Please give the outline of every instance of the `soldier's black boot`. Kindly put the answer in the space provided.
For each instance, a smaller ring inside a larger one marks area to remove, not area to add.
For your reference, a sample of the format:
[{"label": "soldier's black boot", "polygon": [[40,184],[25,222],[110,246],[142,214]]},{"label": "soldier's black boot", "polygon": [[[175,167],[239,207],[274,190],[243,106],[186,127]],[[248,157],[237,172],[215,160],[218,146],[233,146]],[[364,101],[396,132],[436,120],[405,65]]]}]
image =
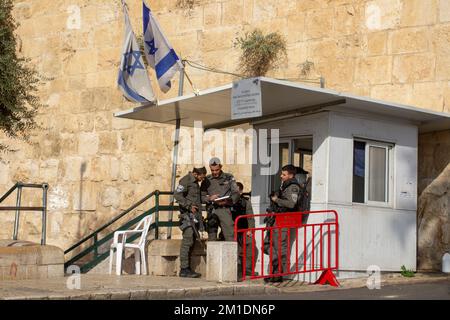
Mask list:
[{"label": "soldier's black boot", "polygon": [[179,275],[181,277],[193,278],[197,278],[201,277],[201,274],[193,271],[189,268],[182,268]]},{"label": "soldier's black boot", "polygon": [[267,283],[271,282],[271,279],[273,278],[265,278],[263,279],[265,283]]},{"label": "soldier's black boot", "polygon": [[271,278],[270,282],[275,283],[279,283],[283,282],[284,278],[283,280],[283,277],[279,276],[280,277],[275,277]]}]

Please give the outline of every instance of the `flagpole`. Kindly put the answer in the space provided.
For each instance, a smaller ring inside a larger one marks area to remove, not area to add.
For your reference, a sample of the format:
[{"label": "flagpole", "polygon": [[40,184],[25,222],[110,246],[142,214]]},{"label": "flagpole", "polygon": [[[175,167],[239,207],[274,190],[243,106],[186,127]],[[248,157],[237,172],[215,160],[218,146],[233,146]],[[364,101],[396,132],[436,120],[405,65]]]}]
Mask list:
[{"label": "flagpole", "polygon": [[[172,193],[173,193],[171,197],[170,204],[172,207],[174,204],[174,196],[176,180],[176,174],[178,161],[178,157],[179,141],[180,135],[181,121],[179,111],[179,102],[176,102],[176,123],[174,144],[173,153],[172,177],[171,182],[171,189]],[[180,75],[178,96],[182,96],[184,89],[184,79],[185,75],[184,62],[183,63],[183,67],[180,71]],[[171,239],[172,233],[172,227],[168,227],[167,239]],[[169,222],[173,222],[173,209],[169,213]]]}]

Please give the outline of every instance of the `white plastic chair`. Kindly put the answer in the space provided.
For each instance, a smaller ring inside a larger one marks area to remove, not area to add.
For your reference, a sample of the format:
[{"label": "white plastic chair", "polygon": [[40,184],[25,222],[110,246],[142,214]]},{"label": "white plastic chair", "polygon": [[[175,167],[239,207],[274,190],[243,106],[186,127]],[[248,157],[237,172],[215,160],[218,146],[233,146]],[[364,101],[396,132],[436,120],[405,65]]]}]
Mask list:
[{"label": "white plastic chair", "polygon": [[[114,254],[114,249],[116,249],[116,275],[121,275],[122,271],[122,260],[123,254],[126,248],[134,249],[135,253],[135,262],[136,274],[141,274],[141,260],[143,273],[145,276],[147,273],[147,269],[145,253],[145,245],[148,232],[150,226],[152,222],[152,216],[147,216],[143,218],[133,230],[129,230],[117,231],[114,234],[114,240],[110,248],[110,254],[109,273],[112,273],[113,258]],[[141,233],[138,243],[126,243],[127,235],[137,234]],[[118,240],[121,235],[121,241]]]}]

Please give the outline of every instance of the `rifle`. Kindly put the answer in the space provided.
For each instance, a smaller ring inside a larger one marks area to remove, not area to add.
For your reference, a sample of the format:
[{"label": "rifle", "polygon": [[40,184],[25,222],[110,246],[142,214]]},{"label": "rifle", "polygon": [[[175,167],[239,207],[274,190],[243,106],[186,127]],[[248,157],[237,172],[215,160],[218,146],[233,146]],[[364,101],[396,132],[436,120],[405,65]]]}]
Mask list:
[{"label": "rifle", "polygon": [[[269,206],[266,210],[267,213],[278,213],[279,211],[279,207],[276,203],[272,201],[272,197],[275,195],[278,195],[278,192],[272,192],[269,196],[270,201],[270,205]],[[264,221],[267,226],[273,226],[275,222],[275,216],[269,216],[264,219]]]},{"label": "rifle", "polygon": [[[187,212],[190,224],[196,236],[196,240],[198,240],[203,247],[204,245],[205,244],[201,241],[201,237],[199,232],[196,226],[196,221],[195,215],[191,212]],[[200,207],[199,210],[201,209]]]},{"label": "rifle", "polygon": [[307,190],[307,188],[309,184],[311,181],[310,177],[301,187],[301,193],[300,191],[301,197],[301,208],[298,208],[305,211],[309,210],[309,194]]},{"label": "rifle", "polygon": [[195,217],[193,213],[189,212],[188,215],[189,213],[189,220],[191,227],[192,227],[195,234],[197,238],[200,238],[200,235],[197,229],[196,224]]}]

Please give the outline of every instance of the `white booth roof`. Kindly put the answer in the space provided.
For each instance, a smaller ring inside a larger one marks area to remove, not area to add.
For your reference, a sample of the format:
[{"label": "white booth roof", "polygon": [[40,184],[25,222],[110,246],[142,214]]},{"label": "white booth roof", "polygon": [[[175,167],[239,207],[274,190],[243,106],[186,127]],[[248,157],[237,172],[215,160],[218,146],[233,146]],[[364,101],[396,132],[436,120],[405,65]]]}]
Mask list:
[{"label": "white booth roof", "polygon": [[299,116],[306,113],[327,110],[343,111],[370,114],[411,121],[417,124],[420,132],[426,132],[450,129],[450,113],[437,112],[425,109],[341,93],[326,89],[314,87],[288,81],[260,77],[262,96],[262,117],[240,120],[231,120],[231,99],[232,83],[223,86],[200,91],[198,95],[191,94],[161,101],[156,105],[144,105],[128,110],[115,113],[115,117],[170,124],[175,124],[177,119],[181,119],[181,126],[194,127],[194,121],[202,121],[204,128],[221,128],[283,116]]}]

